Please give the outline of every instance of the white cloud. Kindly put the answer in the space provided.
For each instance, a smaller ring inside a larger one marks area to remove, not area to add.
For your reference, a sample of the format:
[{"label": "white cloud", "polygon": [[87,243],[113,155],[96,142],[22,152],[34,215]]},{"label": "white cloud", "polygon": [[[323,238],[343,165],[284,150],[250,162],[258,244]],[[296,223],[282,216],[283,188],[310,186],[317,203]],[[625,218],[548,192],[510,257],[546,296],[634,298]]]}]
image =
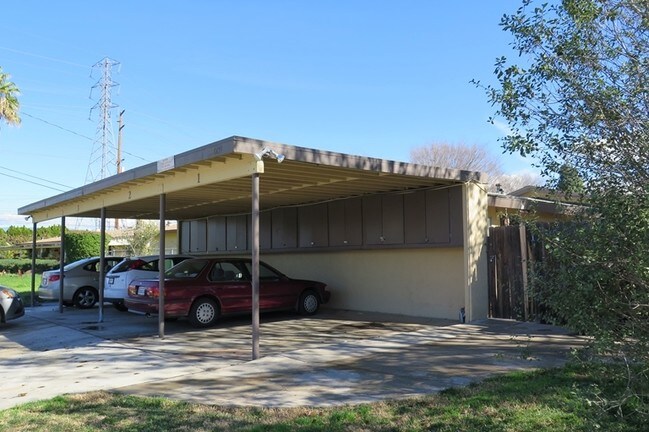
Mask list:
[{"label": "white cloud", "polygon": [[10,226],[26,226],[30,227],[33,225],[31,220],[25,220],[25,216],[7,213],[2,213],[0,216],[0,228],[7,228]]}]

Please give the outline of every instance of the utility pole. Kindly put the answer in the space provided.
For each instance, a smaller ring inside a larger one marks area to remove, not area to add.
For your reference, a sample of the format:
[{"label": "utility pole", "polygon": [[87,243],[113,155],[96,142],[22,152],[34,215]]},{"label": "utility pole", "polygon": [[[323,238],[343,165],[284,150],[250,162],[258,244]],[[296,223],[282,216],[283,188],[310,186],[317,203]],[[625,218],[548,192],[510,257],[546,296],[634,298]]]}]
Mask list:
[{"label": "utility pole", "polygon": [[[122,158],[122,131],[124,127],[123,122],[123,117],[125,110],[123,110],[119,113],[118,122],[118,132],[117,151],[116,166],[117,170],[117,174],[122,173],[122,164],[121,166]],[[118,230],[120,229],[120,219],[115,217],[115,229]]]}]

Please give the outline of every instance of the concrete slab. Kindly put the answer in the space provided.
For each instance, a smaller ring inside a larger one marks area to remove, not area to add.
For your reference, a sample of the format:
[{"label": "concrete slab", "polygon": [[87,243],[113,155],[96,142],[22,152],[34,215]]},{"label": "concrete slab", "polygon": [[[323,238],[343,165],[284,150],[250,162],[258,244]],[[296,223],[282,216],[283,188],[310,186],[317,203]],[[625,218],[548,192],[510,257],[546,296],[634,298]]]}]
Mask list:
[{"label": "concrete slab", "polygon": [[225,318],[216,328],[195,330],[184,321],[166,323],[165,339],[158,338],[157,320],[105,308],[103,323],[97,323],[97,310],[83,311],[67,308],[62,315],[54,305],[28,308],[26,317],[11,322],[0,329],[0,380],[3,384],[0,409],[61,394],[103,389],[147,396],[160,396],[207,404],[268,406],[272,407],[319,406],[366,402],[432,393],[449,387],[464,385],[491,375],[508,371],[560,365],[565,361],[571,348],[583,345],[585,341],[555,327],[498,320],[467,324],[389,315],[325,310],[316,317],[303,318],[284,313],[262,315],[260,359],[251,362],[251,336],[250,317]]}]

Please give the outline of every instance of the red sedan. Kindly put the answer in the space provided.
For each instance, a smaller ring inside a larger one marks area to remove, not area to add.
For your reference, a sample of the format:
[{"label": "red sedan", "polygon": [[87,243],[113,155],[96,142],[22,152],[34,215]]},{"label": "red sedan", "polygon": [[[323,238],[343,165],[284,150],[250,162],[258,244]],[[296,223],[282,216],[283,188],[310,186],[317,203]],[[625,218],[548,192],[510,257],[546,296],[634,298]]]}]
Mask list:
[{"label": "red sedan", "polygon": [[[222,258],[197,258],[184,261],[168,270],[165,275],[165,317],[187,317],[192,325],[199,327],[208,327],[214,325],[220,315],[246,313],[252,310],[251,260],[243,258]],[[259,268],[260,292],[259,302],[261,311],[276,310],[294,310],[305,315],[316,314],[320,305],[328,302],[330,295],[324,283],[313,281],[291,279],[265,263],[260,263]],[[148,314],[157,314],[159,309],[159,279],[141,279],[132,281],[128,288],[128,296],[125,300],[125,305],[130,311]]]}]

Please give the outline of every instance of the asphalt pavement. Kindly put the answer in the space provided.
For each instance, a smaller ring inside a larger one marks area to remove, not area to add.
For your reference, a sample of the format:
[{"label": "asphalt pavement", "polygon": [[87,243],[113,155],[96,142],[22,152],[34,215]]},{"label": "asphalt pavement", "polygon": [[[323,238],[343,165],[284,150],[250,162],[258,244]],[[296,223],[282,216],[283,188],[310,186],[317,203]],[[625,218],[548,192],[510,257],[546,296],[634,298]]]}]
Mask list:
[{"label": "asphalt pavement", "polygon": [[251,328],[249,316],[225,318],[214,328],[197,330],[183,320],[165,323],[165,338],[159,338],[157,319],[117,311],[107,305],[100,323],[97,308],[89,310],[66,308],[61,314],[55,304],[27,308],[26,316],[0,326],[0,410],[30,401],[50,398],[61,394],[103,390],[146,396],[162,396],[196,403],[241,406],[247,405],[273,407],[320,406],[361,403],[433,393],[453,386],[462,386],[495,374],[563,365],[573,349],[584,345],[586,341],[560,328],[547,325],[506,320],[487,320],[469,323],[360,312],[324,309],[315,317],[300,317],[290,313],[261,314],[261,358],[251,361]]}]

